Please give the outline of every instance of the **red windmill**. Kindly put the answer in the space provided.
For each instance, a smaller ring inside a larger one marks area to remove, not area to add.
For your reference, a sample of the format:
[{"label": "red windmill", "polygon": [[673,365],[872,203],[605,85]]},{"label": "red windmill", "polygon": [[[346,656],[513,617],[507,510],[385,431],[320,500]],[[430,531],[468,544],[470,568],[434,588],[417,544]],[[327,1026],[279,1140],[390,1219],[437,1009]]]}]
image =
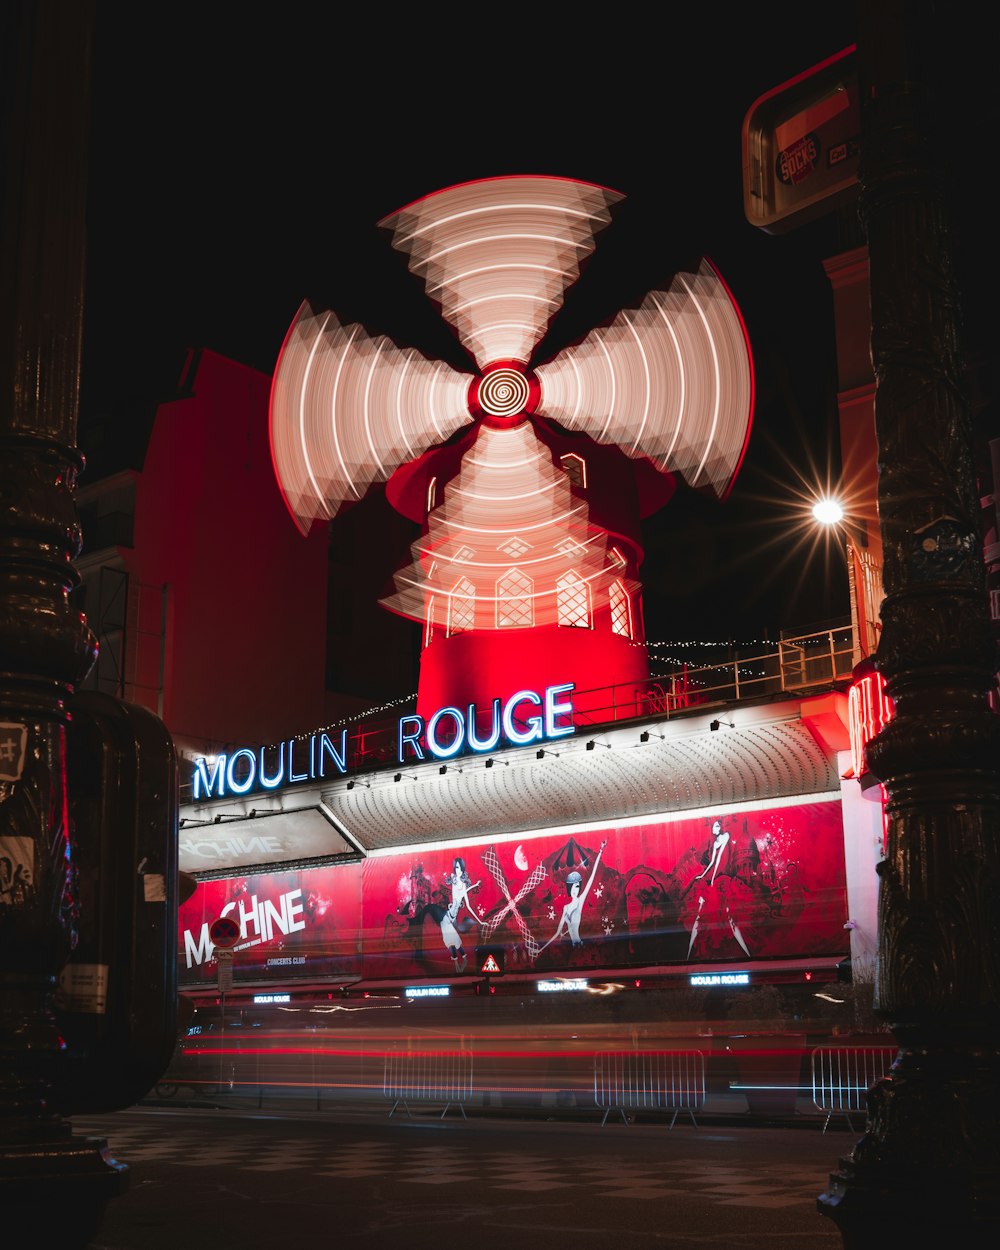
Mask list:
[{"label": "red windmill", "polygon": [[387,607],[424,624],[417,713],[426,717],[441,707],[484,706],[522,690],[574,682],[576,708],[587,708],[587,692],[648,678],[638,570],[643,556],[639,521],[669,500],[678,477],[723,499],[730,490],[748,438],[753,405],[753,367],[742,319],[724,280],[707,260],[696,273],[678,273],[671,284],[542,364],[531,357],[622,195],[601,186],[555,177],[514,175],[456,185],[423,198],[381,221],[476,365],[466,374],[303,303],[285,339],[273,381],[270,421],[273,463],[289,509],[303,533],[384,481],[391,505],[423,526],[409,566],[399,571]]}]

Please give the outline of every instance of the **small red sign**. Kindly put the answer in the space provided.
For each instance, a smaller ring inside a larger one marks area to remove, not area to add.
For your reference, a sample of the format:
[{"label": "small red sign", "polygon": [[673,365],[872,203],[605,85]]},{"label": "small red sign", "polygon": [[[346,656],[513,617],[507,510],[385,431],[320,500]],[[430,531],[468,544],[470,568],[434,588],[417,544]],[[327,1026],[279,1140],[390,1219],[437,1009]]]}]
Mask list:
[{"label": "small red sign", "polygon": [[502,970],[497,960],[493,954],[489,954],[486,958],[483,963],[480,970],[481,974],[486,975],[501,974]]},{"label": "small red sign", "polygon": [[241,938],[241,928],[239,922],[231,916],[220,916],[211,925],[209,929],[209,937],[215,947],[225,950],[231,949]]}]

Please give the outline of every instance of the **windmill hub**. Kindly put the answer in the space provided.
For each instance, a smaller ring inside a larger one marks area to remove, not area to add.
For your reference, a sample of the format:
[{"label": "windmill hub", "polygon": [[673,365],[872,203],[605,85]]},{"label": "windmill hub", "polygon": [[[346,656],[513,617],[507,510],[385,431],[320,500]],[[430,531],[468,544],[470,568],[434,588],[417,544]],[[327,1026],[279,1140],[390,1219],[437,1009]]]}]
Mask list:
[{"label": "windmill hub", "polygon": [[534,375],[529,373],[521,361],[497,361],[487,366],[481,376],[472,382],[469,392],[469,407],[473,417],[485,419],[489,424],[508,428],[518,424],[536,409],[540,394],[540,386]]}]

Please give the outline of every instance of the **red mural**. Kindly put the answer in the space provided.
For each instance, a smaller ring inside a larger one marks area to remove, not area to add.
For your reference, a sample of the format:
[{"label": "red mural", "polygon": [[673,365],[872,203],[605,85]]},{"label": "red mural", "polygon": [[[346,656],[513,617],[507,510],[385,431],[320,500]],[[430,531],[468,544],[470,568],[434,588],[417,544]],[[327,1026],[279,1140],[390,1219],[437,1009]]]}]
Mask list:
[{"label": "red mural", "polygon": [[837,955],[845,949],[843,927],[847,914],[842,815],[839,802],[825,802],[700,818],[539,837],[484,846],[441,848],[366,860],[363,865],[362,965],[366,978],[444,977],[474,970],[477,947],[504,947],[507,971],[555,972],[564,970]]},{"label": "red mural", "polygon": [[179,909],[179,979],[181,984],[212,982],[218,973],[208,929],[221,914],[232,915],[241,925],[242,938],[234,949],[234,981],[281,981],[330,976],[356,976],[360,975],[359,931],[361,876],[358,863],[339,866],[279,872],[203,882]]},{"label": "red mural", "polygon": [[179,976],[181,984],[211,984],[218,972],[208,928],[222,914],[232,915],[242,927],[234,955],[235,982],[285,982],[334,976],[371,979],[445,978],[478,971],[477,950],[503,948],[506,971],[553,973],[570,970],[840,955],[845,950],[846,888],[841,807],[836,801],[744,812],[468,846],[461,843],[332,867],[294,870],[203,882],[179,911]]}]

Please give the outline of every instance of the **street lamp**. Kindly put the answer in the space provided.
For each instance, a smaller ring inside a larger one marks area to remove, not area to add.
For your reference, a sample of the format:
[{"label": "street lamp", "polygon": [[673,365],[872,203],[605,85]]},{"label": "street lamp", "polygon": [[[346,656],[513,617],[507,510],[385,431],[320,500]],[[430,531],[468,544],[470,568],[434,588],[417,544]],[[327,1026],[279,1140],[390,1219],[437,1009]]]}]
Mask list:
[{"label": "street lamp", "polygon": [[824,525],[836,525],[844,519],[844,508],[836,498],[826,497],[815,500],[812,509],[812,514],[816,521]]},{"label": "street lamp", "polygon": [[859,522],[836,496],[826,495],[815,498],[810,512],[818,524],[837,529],[842,533],[848,573],[853,641],[853,662],[855,666],[876,653],[880,630],[879,613],[883,597],[880,542],[873,542],[871,526]]}]

